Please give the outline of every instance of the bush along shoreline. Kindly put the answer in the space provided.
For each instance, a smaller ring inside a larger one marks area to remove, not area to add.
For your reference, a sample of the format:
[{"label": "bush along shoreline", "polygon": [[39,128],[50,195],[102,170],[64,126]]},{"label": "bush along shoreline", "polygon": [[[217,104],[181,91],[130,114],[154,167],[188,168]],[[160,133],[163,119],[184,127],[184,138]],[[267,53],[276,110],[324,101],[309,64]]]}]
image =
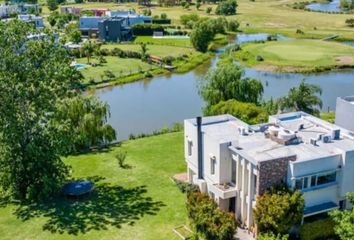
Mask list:
[{"label": "bush along shoreline", "polygon": [[96,89],[108,87],[110,86],[121,85],[143,80],[147,80],[157,76],[170,74],[175,73],[180,73],[178,74],[189,72],[203,63],[211,59],[214,54],[210,52],[206,53],[200,53],[194,54],[186,58],[180,57],[182,58],[174,58],[169,62],[177,68],[172,70],[168,70],[161,67],[159,68],[153,69],[146,71],[142,71],[123,76],[116,78],[108,79],[104,80],[85,83],[81,83],[80,87],[84,89]]}]

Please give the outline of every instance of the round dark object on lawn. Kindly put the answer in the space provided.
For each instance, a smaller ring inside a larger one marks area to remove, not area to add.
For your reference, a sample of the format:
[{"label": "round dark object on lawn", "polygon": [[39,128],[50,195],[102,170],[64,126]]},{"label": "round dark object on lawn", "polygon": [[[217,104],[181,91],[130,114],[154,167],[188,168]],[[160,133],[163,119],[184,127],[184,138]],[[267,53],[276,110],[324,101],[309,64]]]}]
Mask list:
[{"label": "round dark object on lawn", "polygon": [[78,180],[67,183],[63,187],[63,192],[65,195],[74,196],[80,196],[88,193],[92,191],[94,187],[94,183],[90,181],[86,180]]}]

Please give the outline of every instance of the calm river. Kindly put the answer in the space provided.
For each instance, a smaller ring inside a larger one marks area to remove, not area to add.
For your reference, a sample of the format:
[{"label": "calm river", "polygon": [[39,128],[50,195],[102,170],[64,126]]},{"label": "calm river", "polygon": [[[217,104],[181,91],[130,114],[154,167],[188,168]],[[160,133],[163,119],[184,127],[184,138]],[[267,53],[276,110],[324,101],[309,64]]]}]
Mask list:
[{"label": "calm river", "polygon": [[[173,74],[166,76],[158,76],[148,81],[144,81],[108,88],[96,90],[95,93],[101,100],[105,101],[110,105],[111,115],[109,122],[117,131],[119,140],[127,139],[130,133],[136,134],[141,133],[148,133],[161,128],[165,126],[169,126],[176,122],[181,122],[185,119],[194,117],[202,114],[203,101],[198,94],[198,82],[205,74],[209,68],[214,67],[219,57],[215,57],[214,59],[201,65],[192,71],[184,74]],[[245,76],[255,78],[261,80],[264,85],[264,99],[276,98],[287,94],[289,88],[298,85],[302,79],[306,79],[307,82],[317,84],[321,86],[323,91],[322,97],[324,110],[330,109],[334,109],[337,96],[354,95],[354,71],[328,73],[307,75],[299,74],[295,74],[273,73],[260,71],[250,68],[245,68]],[[254,34],[250,35],[239,35],[237,42],[251,41],[255,39],[260,40],[266,38],[266,34]],[[280,35],[278,40],[285,40]]]}]

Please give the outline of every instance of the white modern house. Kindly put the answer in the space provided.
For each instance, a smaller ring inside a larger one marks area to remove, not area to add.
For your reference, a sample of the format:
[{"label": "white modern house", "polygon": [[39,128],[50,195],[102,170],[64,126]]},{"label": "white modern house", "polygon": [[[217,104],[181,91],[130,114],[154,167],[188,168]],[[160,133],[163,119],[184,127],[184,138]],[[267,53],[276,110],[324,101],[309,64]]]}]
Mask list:
[{"label": "white modern house", "polygon": [[354,190],[354,135],[348,130],[329,123],[303,112],[291,113],[271,116],[268,123],[257,125],[249,125],[230,115],[224,115],[184,120],[185,132],[185,157],[188,167],[188,176],[189,182],[198,185],[201,191],[209,194],[217,203],[222,210],[234,212],[237,219],[248,229],[254,229],[253,212],[258,195],[262,194],[272,186],[283,183],[304,193],[305,203],[304,218],[339,208],[344,209],[349,207],[345,197],[346,193]]},{"label": "white modern house", "polygon": [[346,97],[338,97],[336,103],[336,110],[335,121],[336,125],[340,126],[354,132],[354,96],[348,96]]}]

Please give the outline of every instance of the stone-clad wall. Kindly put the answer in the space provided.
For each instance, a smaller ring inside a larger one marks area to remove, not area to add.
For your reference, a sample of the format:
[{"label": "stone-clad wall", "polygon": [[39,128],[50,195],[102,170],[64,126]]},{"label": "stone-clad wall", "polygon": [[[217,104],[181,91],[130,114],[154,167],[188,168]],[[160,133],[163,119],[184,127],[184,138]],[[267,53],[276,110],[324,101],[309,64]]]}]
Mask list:
[{"label": "stone-clad wall", "polygon": [[258,177],[256,187],[257,195],[261,195],[262,194],[271,187],[285,182],[286,180],[288,169],[288,165],[289,161],[294,161],[296,160],[296,156],[290,156],[290,157],[275,159],[264,161],[258,163]]}]

